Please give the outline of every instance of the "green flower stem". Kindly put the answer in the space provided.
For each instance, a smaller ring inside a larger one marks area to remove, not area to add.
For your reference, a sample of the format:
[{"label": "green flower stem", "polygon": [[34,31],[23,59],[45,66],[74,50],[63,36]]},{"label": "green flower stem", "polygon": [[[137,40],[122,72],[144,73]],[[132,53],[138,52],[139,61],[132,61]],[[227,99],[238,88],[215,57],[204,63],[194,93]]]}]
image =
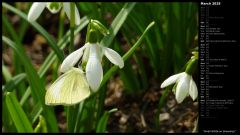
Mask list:
[{"label": "green flower stem", "polygon": [[[72,1],[70,4],[70,39],[69,54],[74,51],[74,36],[75,20],[75,5]],[[76,122],[74,122],[75,116],[74,118],[75,114],[74,116],[75,109],[76,107],[74,106],[76,105],[67,107],[67,132],[73,132],[74,128],[74,124],[72,124]]]},{"label": "green flower stem", "polygon": [[88,24],[86,37],[85,43],[89,42],[89,32],[91,28],[90,26],[91,20],[90,20]]},{"label": "green flower stem", "polygon": [[[145,30],[139,39],[123,57],[123,60],[126,61],[133,53],[137,48],[141,45],[142,41],[146,35],[146,34],[150,29],[151,28],[154,26],[155,22],[154,21],[150,23]],[[119,70],[118,66],[113,66],[112,69],[111,67],[109,71],[108,69],[108,72],[104,75],[103,79],[99,88],[101,88],[107,81],[117,70],[118,68]]]},{"label": "green flower stem", "polygon": [[[123,57],[123,60],[126,61],[134,52],[141,44],[143,40],[146,36],[147,32],[154,26],[155,22],[154,21],[150,23],[145,30],[139,39],[131,48]],[[104,86],[111,76],[113,76],[119,68],[119,67],[115,65],[116,66],[111,67],[104,76],[103,79],[99,88],[100,89]],[[100,95],[100,96],[104,96],[105,98],[105,94],[104,92],[106,91],[101,91]],[[99,91],[95,93],[94,92],[92,96],[96,96],[96,94],[100,92],[100,90],[97,90]]]},{"label": "green flower stem", "polygon": [[69,51],[70,53],[74,51],[74,34],[75,20],[75,6],[73,2],[71,2],[70,5],[70,17],[71,15],[70,24],[70,31],[71,33],[70,38],[70,42]]},{"label": "green flower stem", "polygon": [[198,59],[192,58],[194,59],[190,59],[185,71],[187,74],[192,75],[196,69],[198,64]]}]

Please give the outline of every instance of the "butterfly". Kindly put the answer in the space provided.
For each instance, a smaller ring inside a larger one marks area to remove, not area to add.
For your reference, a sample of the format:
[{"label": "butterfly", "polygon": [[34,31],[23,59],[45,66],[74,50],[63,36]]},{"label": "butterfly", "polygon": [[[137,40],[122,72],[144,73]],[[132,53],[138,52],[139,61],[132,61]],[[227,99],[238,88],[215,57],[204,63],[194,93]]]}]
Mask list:
[{"label": "butterfly", "polygon": [[45,104],[48,105],[73,105],[78,103],[89,97],[90,93],[90,88],[83,71],[81,69],[72,67],[69,71],[68,71],[59,77],[49,88],[46,93],[45,98]]}]

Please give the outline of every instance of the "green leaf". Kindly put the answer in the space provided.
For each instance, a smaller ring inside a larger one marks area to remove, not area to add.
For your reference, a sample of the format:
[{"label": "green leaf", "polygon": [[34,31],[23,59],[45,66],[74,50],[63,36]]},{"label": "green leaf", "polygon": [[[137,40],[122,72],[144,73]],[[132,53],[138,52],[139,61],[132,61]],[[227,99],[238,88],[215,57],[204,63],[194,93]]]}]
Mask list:
[{"label": "green leaf", "polygon": [[47,128],[46,123],[44,117],[43,118],[40,114],[39,118],[39,122],[34,130],[35,133],[47,133]]},{"label": "green leaf", "polygon": [[[5,110],[3,111],[2,112],[2,126],[3,124],[2,130],[3,128],[2,132],[17,132],[17,130],[13,122],[11,117],[7,106],[6,101],[7,100],[3,99],[2,106],[2,110]],[[2,74],[6,82],[10,81],[12,77],[11,74],[7,68],[4,64],[3,62],[2,65]],[[16,96],[15,93],[12,93],[12,95]],[[5,98],[4,96],[3,98]]]},{"label": "green leaf", "polygon": [[[38,73],[40,76],[40,77],[44,76],[44,75],[49,68],[52,63],[56,60],[56,54],[53,53],[55,52],[51,52],[47,57],[42,65],[39,70]],[[60,41],[59,39],[58,46],[61,48],[59,49],[64,49],[66,46],[68,42],[69,44],[70,40],[70,31],[68,31],[61,39]],[[81,18],[81,22],[79,26],[75,29],[74,35],[76,36],[84,27],[86,27],[89,21],[88,17],[84,16],[86,17]]]},{"label": "green leaf", "polygon": [[[54,51],[57,55],[60,60],[62,61],[64,58],[63,52],[60,49],[57,45],[57,44],[48,32],[40,25],[36,22],[29,22],[34,28],[44,36],[49,43],[50,46]],[[18,15],[26,21],[28,21],[27,16],[26,14],[12,6],[8,4],[3,2],[2,5],[4,7]]]},{"label": "green leaf", "polygon": [[83,110],[81,110],[80,117],[78,124],[76,128],[79,129],[75,132],[91,132],[95,125],[95,118],[94,116],[96,112],[94,111],[96,106],[96,100],[98,99],[93,96],[90,97],[84,101],[84,103]]},{"label": "green leaf", "polygon": [[20,132],[33,132],[33,129],[31,123],[28,119],[25,113],[21,107],[21,106],[17,100],[16,96],[11,95],[11,93],[7,93],[6,96],[6,102],[9,112],[16,127],[19,133]]},{"label": "green leaf", "polygon": [[[47,57],[42,65],[39,70],[38,73],[41,78],[43,77],[49,68],[56,59],[57,58],[55,53],[53,52],[51,52]],[[61,39],[58,43],[61,49],[64,49],[66,46],[69,41],[70,43],[70,31],[68,31]],[[89,21],[88,17],[84,16],[86,17],[81,18],[81,22],[79,26],[75,29],[74,35],[76,35],[87,25]],[[41,106],[36,106],[31,114],[32,122],[35,122],[36,118],[38,118],[42,111],[43,110]],[[29,86],[28,88],[23,96],[20,101],[21,105],[25,103],[27,100],[31,93],[31,90]],[[38,102],[37,105],[39,104]]]},{"label": "green leaf", "polygon": [[[57,59],[56,54],[53,52],[51,52],[47,57],[40,68],[38,72],[39,76],[42,78],[45,74],[54,61]],[[70,31],[68,31],[61,39],[58,43],[58,44],[62,50],[63,49],[66,47],[66,46],[69,41],[70,43]],[[89,21],[88,17],[84,16],[86,17],[81,18],[81,22],[79,26],[75,29],[74,35],[78,35],[76,34],[79,33],[86,25],[87,27],[87,25]],[[27,100],[31,93],[31,90],[29,86],[28,88],[23,96],[20,101],[21,104],[24,104]],[[37,118],[38,117],[40,113],[35,113],[36,115],[32,117],[35,118]],[[41,106],[35,109],[38,110],[41,112],[42,110]],[[36,119],[34,119],[35,122]]]},{"label": "green leaf", "polygon": [[34,105],[34,109],[33,107],[31,114],[30,112],[30,117],[31,123],[33,123],[38,119],[36,118],[40,117],[40,115],[43,110],[39,101],[38,103]]},{"label": "green leaf", "polygon": [[5,63],[2,63],[2,74],[6,82],[10,81],[12,77],[11,73],[7,70],[9,69],[3,64]]},{"label": "green leaf", "polygon": [[159,117],[161,108],[165,105],[165,102],[168,95],[170,91],[170,88],[166,88],[163,93],[160,99],[159,100],[157,111],[156,115],[155,116],[155,127],[157,131],[160,127],[160,121]]},{"label": "green leaf", "polygon": [[26,54],[23,47],[21,46],[16,45],[15,43],[8,38],[4,36],[2,36],[2,40],[8,45],[16,52],[24,66],[28,79],[29,82],[31,87],[35,89],[32,89],[32,95],[35,101],[39,100],[43,102],[44,104],[44,102],[40,95],[44,96],[43,95],[43,90],[45,90],[41,88],[41,81],[34,68]]},{"label": "green leaf", "polygon": [[4,36],[2,36],[2,40],[12,48],[16,52],[24,66],[24,68],[26,72],[28,81],[31,87],[31,92],[34,98],[35,98],[35,102],[40,101],[41,104],[43,108],[45,115],[44,115],[48,121],[48,123],[50,127],[50,131],[58,131],[58,128],[56,119],[52,108],[45,106],[44,96],[44,92],[45,88],[39,76],[35,70],[29,59],[26,54],[24,50],[21,46],[18,46],[12,41],[6,37]]},{"label": "green leaf", "polygon": [[[141,45],[142,41],[146,35],[146,34],[155,23],[156,22],[151,22],[147,27],[141,36],[138,40],[123,57],[123,60],[126,61],[133,53],[137,48]],[[119,68],[118,66],[113,66],[112,68],[108,70],[108,71],[104,76],[100,86],[100,89],[107,81]]]},{"label": "green leaf", "polygon": [[4,92],[8,91],[6,92],[12,92],[17,86],[19,84],[26,78],[26,74],[24,73],[19,74],[17,75],[7,82],[3,89],[3,93]]},{"label": "green leaf", "polygon": [[113,39],[114,38],[121,27],[122,25],[125,21],[131,10],[132,10],[136,3],[134,2],[130,3],[126,3],[124,6],[115,18],[110,27],[108,31],[109,31],[110,34],[109,34],[103,38],[101,42],[99,43],[104,46],[109,46],[111,43]]},{"label": "green leaf", "polygon": [[[123,24],[126,20],[128,16],[132,10],[136,3],[132,2],[134,3],[126,3],[121,10],[114,19],[109,29],[108,30],[109,34],[102,39],[100,43],[101,44],[105,46],[109,46],[112,42],[114,38],[122,26]],[[99,118],[99,116],[101,116],[103,112],[104,100],[106,96],[106,90],[102,90],[104,91],[100,93],[99,98],[100,96],[97,114],[97,121]]]},{"label": "green leaf", "polygon": [[[123,60],[126,61],[134,52],[137,48],[141,45],[142,41],[146,35],[146,34],[155,23],[156,22],[151,22],[147,27],[139,39],[127,53],[123,56]],[[118,66],[113,66],[113,67],[108,70],[108,71],[104,76],[99,89],[103,87],[103,86],[114,73],[119,69]],[[99,122],[101,122],[103,125],[99,124],[97,126],[97,132],[103,132],[105,131],[106,127],[104,127],[104,126],[104,122],[106,126],[106,119],[108,119],[109,115],[108,117],[106,113],[104,114],[106,115],[103,115]],[[103,128],[104,130],[102,130]]]},{"label": "green leaf", "polygon": [[117,111],[117,109],[115,108],[109,111],[104,113],[103,115],[100,119],[97,125],[96,132],[97,133],[102,133],[106,132],[107,123],[110,115],[111,113]]}]

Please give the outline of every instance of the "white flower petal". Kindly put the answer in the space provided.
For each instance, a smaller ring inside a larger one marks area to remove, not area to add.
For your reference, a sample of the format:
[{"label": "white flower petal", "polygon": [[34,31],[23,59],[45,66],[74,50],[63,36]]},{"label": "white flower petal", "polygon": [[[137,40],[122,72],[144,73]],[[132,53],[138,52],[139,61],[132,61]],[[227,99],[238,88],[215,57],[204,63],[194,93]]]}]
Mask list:
[{"label": "white flower petal", "polygon": [[161,84],[161,88],[164,88],[175,83],[184,73],[184,72],[181,73],[173,75],[168,78]]},{"label": "white flower petal", "polygon": [[82,58],[82,63],[84,63],[82,64],[87,63],[89,56],[90,46],[93,46],[89,43],[85,43],[89,45],[89,47],[88,47],[84,50],[84,54]]},{"label": "white flower petal", "polygon": [[91,88],[95,93],[96,91],[96,89],[97,91],[99,87],[103,77],[103,71],[102,66],[100,62],[99,57],[97,50],[97,45],[92,45],[90,48],[90,52],[88,61],[86,67],[86,74],[87,80]]},{"label": "white flower petal", "polygon": [[124,62],[121,56],[115,51],[111,49],[106,47],[102,47],[103,49],[103,51],[106,57],[114,64],[120,67],[121,68],[125,67],[124,66]]},{"label": "white flower petal", "polygon": [[178,82],[176,90],[176,99],[178,103],[181,103],[185,98],[188,94],[189,90],[190,80],[191,76],[185,73],[180,77],[182,78],[179,78],[179,82]]},{"label": "white flower petal", "polygon": [[196,84],[191,76],[190,83],[189,93],[192,99],[195,100],[197,98],[198,94],[198,90]]},{"label": "white flower petal", "polygon": [[[70,20],[71,16],[70,3],[70,2],[63,2],[63,8],[67,15],[70,21],[71,19]],[[77,8],[76,4],[74,4],[75,6],[75,24],[78,25],[80,24],[80,15]]]},{"label": "white flower petal", "polygon": [[66,57],[63,62],[60,68],[61,73],[62,72],[66,72],[67,71],[77,63],[83,54],[83,50],[87,47],[87,44],[85,45],[79,49],[73,52]]},{"label": "white flower petal", "polygon": [[31,22],[36,20],[40,15],[46,6],[46,2],[34,2],[29,11],[28,16],[28,21],[30,21]]}]

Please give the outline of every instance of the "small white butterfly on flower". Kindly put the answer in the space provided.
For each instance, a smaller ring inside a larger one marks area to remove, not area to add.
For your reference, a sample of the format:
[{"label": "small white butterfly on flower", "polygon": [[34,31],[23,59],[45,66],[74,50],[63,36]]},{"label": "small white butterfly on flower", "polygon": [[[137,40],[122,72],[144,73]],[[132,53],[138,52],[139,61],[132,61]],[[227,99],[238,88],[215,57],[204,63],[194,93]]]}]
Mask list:
[{"label": "small white butterfly on flower", "polygon": [[114,64],[122,68],[124,67],[124,62],[121,56],[115,51],[111,49],[98,44],[99,43],[86,43],[84,46],[68,55],[64,60],[61,66],[60,71],[62,72],[66,72],[78,62],[83,55],[85,56],[83,61],[87,61],[86,70],[86,77],[91,89],[94,91],[95,91],[98,89],[103,78],[103,71],[101,63],[101,52]]},{"label": "small white butterfly on flower", "polygon": [[73,105],[78,103],[90,96],[90,92],[91,92],[85,76],[82,70],[78,68],[71,68],[70,70],[59,77],[48,89],[45,96],[45,104],[48,105]]}]

